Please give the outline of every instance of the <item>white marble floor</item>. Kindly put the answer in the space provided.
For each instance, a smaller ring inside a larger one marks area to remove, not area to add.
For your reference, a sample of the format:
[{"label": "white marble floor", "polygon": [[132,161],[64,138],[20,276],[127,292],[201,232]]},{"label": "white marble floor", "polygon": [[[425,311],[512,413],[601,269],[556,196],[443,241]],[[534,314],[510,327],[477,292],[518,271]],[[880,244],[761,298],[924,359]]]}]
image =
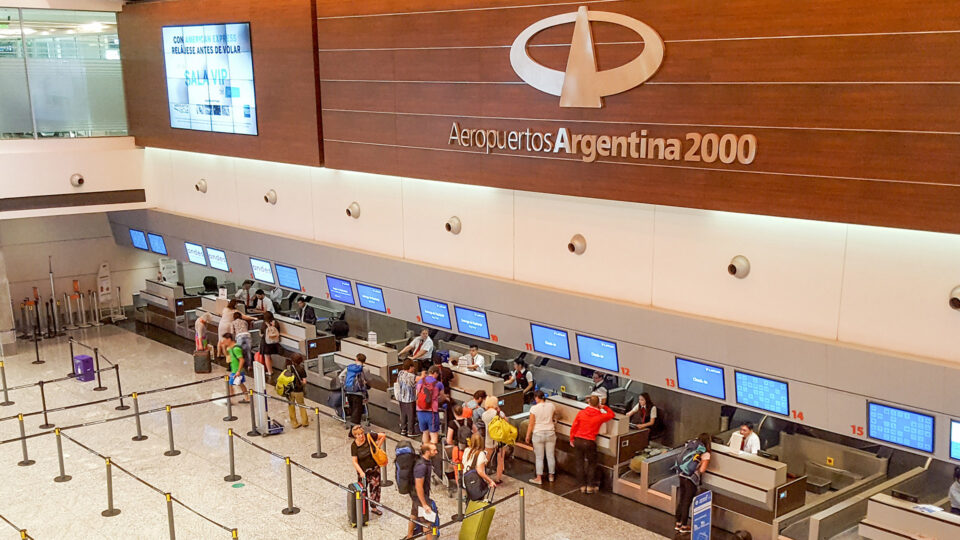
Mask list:
[{"label": "white marble floor", "polygon": [[[294,504],[302,510],[294,516],[280,514],[286,505],[285,462],[236,440],[237,483],[227,483],[227,429],[232,427],[244,435],[250,428],[248,408],[234,408],[239,421],[224,423],[225,407],[222,401],[172,410],[176,447],[182,453],[175,457],[163,456],[168,444],[165,412],[148,415],[141,420],[147,441],[131,442],[136,429],[132,418],[64,431],[71,437],[84,444],[227,529],[237,528],[239,538],[354,538],[358,533],[347,523],[345,491],[299,469],[293,468]],[[64,455],[69,482],[54,483],[58,470],[55,437],[48,435],[27,440],[29,455],[37,464],[21,468],[20,442],[0,444],[0,514],[38,539],[168,538],[165,496],[114,468],[114,504],[122,513],[109,519],[99,514],[106,508],[105,461],[64,438]],[[109,326],[74,332],[76,339],[100,348],[101,352],[121,365],[123,392],[140,391],[185,383],[224,373],[218,366],[210,376],[193,374],[192,356],[122,329]],[[624,539],[658,539],[663,537],[526,484],[526,537],[547,540],[583,538]],[[256,442],[276,453],[290,458],[343,485],[356,480],[349,462],[349,442],[340,423],[325,417],[320,427],[326,459],[313,459],[316,425],[267,438],[256,438]],[[61,377],[70,370],[66,339],[43,341],[40,355],[47,363],[35,366],[32,343],[21,342],[21,354],[5,359],[8,384],[12,386]],[[93,392],[94,384],[70,380],[46,385],[47,407],[55,408],[117,395],[116,380],[113,374],[103,374],[108,391]],[[224,395],[224,383],[217,381],[144,396],[139,401],[142,410]],[[175,504],[176,537],[183,539],[232,538],[229,531]],[[63,426],[130,414],[114,410],[115,402],[50,414],[50,422]],[[519,539],[519,505],[516,497],[498,507],[490,539]],[[363,532],[364,539],[398,539],[406,534],[406,521],[388,513],[373,519]],[[39,390],[35,387],[10,392],[13,406],[0,407],[0,418],[41,410]],[[409,510],[409,498],[392,487],[384,487],[382,501],[403,514]],[[445,520],[456,511],[456,501],[435,488],[434,496]],[[20,436],[17,420],[0,421],[0,441]],[[523,484],[509,478],[498,491],[498,498],[517,491]],[[26,434],[39,433],[40,415],[25,418]],[[272,416],[288,425],[286,409],[271,401]],[[0,521],[0,539],[20,537],[13,528]],[[441,538],[455,538],[459,525],[442,530]]]}]

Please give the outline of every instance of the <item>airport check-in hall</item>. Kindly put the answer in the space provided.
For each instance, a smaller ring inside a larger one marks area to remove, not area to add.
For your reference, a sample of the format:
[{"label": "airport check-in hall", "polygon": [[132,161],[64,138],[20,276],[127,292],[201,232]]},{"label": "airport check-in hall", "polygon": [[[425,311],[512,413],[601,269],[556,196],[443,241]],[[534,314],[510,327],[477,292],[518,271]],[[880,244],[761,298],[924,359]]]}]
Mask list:
[{"label": "airport check-in hall", "polygon": [[516,539],[879,540],[960,538],[960,241],[957,135],[959,4],[852,0],[803,6],[756,0],[721,6],[700,2],[422,0],[347,2],[324,0],[0,0],[0,419],[0,538],[305,538],[512,540]]}]

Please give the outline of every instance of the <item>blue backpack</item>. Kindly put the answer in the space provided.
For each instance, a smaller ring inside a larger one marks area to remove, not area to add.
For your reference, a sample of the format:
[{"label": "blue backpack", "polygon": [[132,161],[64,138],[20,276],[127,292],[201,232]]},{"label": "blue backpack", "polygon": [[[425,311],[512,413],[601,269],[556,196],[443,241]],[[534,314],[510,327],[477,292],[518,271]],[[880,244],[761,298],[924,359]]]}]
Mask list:
[{"label": "blue backpack", "polygon": [[360,368],[358,369],[353,368],[357,365],[348,366],[344,382],[344,391],[347,393],[352,393],[356,394],[365,392],[365,386],[362,367],[356,366]]},{"label": "blue backpack", "polygon": [[693,479],[698,475],[698,470],[701,463],[701,455],[706,452],[705,446],[698,440],[694,439],[687,442],[677,457],[674,469],[681,475]]},{"label": "blue backpack", "polygon": [[412,445],[409,441],[403,441],[397,444],[395,451],[395,478],[397,487],[400,494],[406,495],[412,493],[414,484],[413,477],[413,470],[418,456],[416,454]]}]

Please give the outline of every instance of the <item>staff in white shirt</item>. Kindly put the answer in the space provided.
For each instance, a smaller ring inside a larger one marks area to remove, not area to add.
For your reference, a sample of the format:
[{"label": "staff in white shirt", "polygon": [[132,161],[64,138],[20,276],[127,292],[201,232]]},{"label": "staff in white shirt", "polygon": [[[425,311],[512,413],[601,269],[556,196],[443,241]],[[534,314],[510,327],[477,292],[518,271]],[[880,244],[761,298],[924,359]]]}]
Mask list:
[{"label": "staff in white shirt", "polygon": [[478,353],[478,347],[475,345],[471,345],[469,349],[469,354],[461,356],[459,359],[459,366],[464,367],[470,370],[474,370],[482,374],[485,374],[485,360],[483,356]]},{"label": "staff in white shirt", "polygon": [[253,303],[253,294],[250,290],[254,282],[250,280],[245,280],[242,284],[240,289],[235,293],[234,298],[239,300],[247,307],[251,307]]},{"label": "staff in white shirt", "polygon": [[[740,427],[738,434],[741,436],[741,441],[738,449],[742,452],[756,455],[761,448],[759,436],[754,431],[754,426],[752,422],[744,422]],[[732,447],[736,450],[737,449],[734,445],[734,436],[732,436],[729,444],[727,445]]]},{"label": "staff in white shirt", "polygon": [[605,405],[607,403],[608,395],[608,389],[604,386],[605,382],[605,375],[599,371],[594,371],[592,378],[594,385],[591,395],[599,396],[601,404]]},{"label": "staff in white shirt", "polygon": [[265,292],[261,289],[256,290],[256,300],[254,305],[253,310],[261,312],[267,312],[275,313],[275,309],[273,303],[271,299],[266,297]]},{"label": "staff in white shirt", "polygon": [[419,360],[423,359],[430,360],[433,354],[434,346],[432,339],[430,338],[428,329],[424,328],[419,336],[415,338],[403,349],[399,352],[399,356],[410,352],[409,358],[413,360]]}]

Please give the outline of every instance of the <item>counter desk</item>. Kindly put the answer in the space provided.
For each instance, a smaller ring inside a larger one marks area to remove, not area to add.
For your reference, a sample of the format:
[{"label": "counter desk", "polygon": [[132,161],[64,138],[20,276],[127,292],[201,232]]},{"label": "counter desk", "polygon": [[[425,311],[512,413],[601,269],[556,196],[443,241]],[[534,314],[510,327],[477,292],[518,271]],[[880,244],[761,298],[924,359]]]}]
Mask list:
[{"label": "counter desk", "polygon": [[140,314],[144,323],[162,328],[188,339],[193,339],[193,333],[187,313],[201,305],[200,297],[186,294],[182,286],[172,283],[148,279],[145,283],[145,288],[140,291],[138,296],[144,308]]},{"label": "counter desk", "polygon": [[924,505],[901,500],[885,494],[876,494],[868,500],[866,517],[859,523],[858,532],[861,537],[873,540],[896,540],[925,538],[943,540],[960,538],[960,516],[951,513],[935,505]]}]

